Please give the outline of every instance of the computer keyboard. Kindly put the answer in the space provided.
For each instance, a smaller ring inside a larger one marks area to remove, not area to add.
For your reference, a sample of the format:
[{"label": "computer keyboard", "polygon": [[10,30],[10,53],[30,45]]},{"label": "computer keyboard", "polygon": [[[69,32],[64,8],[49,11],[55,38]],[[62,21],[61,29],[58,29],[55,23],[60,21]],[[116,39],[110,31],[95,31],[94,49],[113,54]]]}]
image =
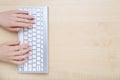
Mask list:
[{"label": "computer keyboard", "polygon": [[33,27],[29,28],[24,28],[22,32],[21,30],[18,34],[18,38],[21,43],[29,43],[30,48],[32,48],[32,50],[30,52],[31,56],[29,57],[27,62],[23,64],[20,64],[18,67],[18,71],[21,73],[48,73],[48,7],[44,6],[42,7],[22,7],[18,10],[23,10],[28,11],[30,15],[34,16],[35,20],[35,24],[33,24]]}]

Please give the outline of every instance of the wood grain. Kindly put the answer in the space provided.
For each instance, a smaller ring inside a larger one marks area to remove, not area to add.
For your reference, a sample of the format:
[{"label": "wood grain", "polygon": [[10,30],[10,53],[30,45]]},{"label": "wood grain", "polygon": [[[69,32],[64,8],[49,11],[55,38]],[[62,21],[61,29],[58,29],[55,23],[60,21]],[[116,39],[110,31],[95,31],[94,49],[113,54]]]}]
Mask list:
[{"label": "wood grain", "polygon": [[[7,10],[16,9],[21,6],[43,6],[48,5],[49,7],[49,73],[47,74],[19,74],[17,70],[17,66],[10,64],[0,62],[0,80],[120,80],[120,1],[118,0],[1,0],[0,3],[0,10],[3,11]],[[8,32],[2,29],[0,29],[0,42],[14,41],[17,40],[17,34],[15,33]]]}]

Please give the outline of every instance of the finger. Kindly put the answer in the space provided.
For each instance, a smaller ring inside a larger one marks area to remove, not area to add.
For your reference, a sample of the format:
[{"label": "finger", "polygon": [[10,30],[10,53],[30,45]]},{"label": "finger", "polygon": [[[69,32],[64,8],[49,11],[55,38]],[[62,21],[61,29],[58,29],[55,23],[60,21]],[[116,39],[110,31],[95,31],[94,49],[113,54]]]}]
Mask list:
[{"label": "finger", "polygon": [[20,60],[28,58],[30,55],[29,53],[26,54],[17,56],[13,56],[13,58],[11,59],[16,60]]},{"label": "finger", "polygon": [[22,48],[20,49],[25,49],[29,47],[29,44],[27,43],[22,44],[20,47]]},{"label": "finger", "polygon": [[8,30],[16,32],[23,30],[23,28],[21,27],[11,27],[9,28],[8,29]]},{"label": "finger", "polygon": [[31,23],[26,23],[16,22],[17,27],[18,26],[25,27],[32,27],[34,25]]},{"label": "finger", "polygon": [[26,43],[21,45],[15,46],[12,47],[14,51],[18,51],[22,49],[26,49],[30,46]]},{"label": "finger", "polygon": [[17,64],[22,64],[28,61],[26,60],[28,59],[23,59],[25,60],[12,60],[11,63],[15,64],[19,65]]},{"label": "finger", "polygon": [[28,19],[33,20],[35,18],[33,16],[29,15],[21,14],[17,14],[16,17],[19,18]]},{"label": "finger", "polygon": [[16,21],[25,23],[29,23],[34,24],[36,22],[33,20],[27,19],[19,18],[17,19],[16,20]]},{"label": "finger", "polygon": [[28,52],[32,50],[29,48],[26,49],[14,52],[13,55],[16,56],[24,55],[28,53],[30,53]]},{"label": "finger", "polygon": [[20,44],[20,42],[18,41],[14,42],[5,43],[9,46],[15,46]]},{"label": "finger", "polygon": [[17,14],[29,14],[28,11],[20,10],[13,10],[13,12],[15,12]]}]

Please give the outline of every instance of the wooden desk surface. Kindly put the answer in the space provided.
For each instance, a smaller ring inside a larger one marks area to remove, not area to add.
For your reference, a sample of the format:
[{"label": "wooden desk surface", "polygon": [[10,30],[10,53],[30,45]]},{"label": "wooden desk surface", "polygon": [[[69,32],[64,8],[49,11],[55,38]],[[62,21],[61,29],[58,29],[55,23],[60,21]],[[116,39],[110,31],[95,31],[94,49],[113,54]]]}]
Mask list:
[{"label": "wooden desk surface", "polygon": [[[120,80],[120,1],[118,0],[0,0],[0,11],[10,10],[12,9],[16,9],[21,6],[42,6],[46,5],[49,6],[49,74],[19,74],[17,70],[17,66],[0,62],[0,80]],[[14,41],[17,40],[17,34],[15,33],[8,32],[2,29],[0,29],[0,42]]]}]

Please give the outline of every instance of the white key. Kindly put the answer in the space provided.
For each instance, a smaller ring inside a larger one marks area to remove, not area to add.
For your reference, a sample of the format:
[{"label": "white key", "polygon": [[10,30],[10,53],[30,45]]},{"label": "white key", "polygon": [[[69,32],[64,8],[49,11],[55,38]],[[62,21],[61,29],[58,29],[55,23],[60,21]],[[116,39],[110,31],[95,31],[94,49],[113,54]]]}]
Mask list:
[{"label": "white key", "polygon": [[22,69],[23,68],[18,67],[20,68],[18,68],[21,73]]},{"label": "white key", "polygon": [[37,43],[40,43],[40,41],[41,40],[37,39]]},{"label": "white key", "polygon": [[[39,49],[38,47],[37,52],[40,52],[40,48]],[[39,54],[38,53],[38,55],[39,55]]]},{"label": "white key", "polygon": [[28,34],[29,39],[31,37],[33,36],[30,34]]},{"label": "white key", "polygon": [[33,71],[36,71],[36,68],[33,68]]},{"label": "white key", "polygon": [[43,39],[43,36],[41,36],[41,39]]},{"label": "white key", "polygon": [[[36,30],[37,29],[33,28],[33,32],[36,32]],[[35,34],[32,36],[37,36]]]},{"label": "white key", "polygon": [[37,9],[37,12],[40,12],[40,9]]},{"label": "white key", "polygon": [[36,37],[36,33],[32,33],[34,37],[35,35]]},{"label": "white key", "polygon": [[32,71],[32,65],[28,65],[28,71]]},{"label": "white key", "polygon": [[42,48],[41,51],[42,54],[44,52]]},{"label": "white key", "polygon": [[36,58],[36,55],[33,55],[33,58]]},{"label": "white key", "polygon": [[25,63],[24,66],[24,71],[27,71],[27,63]]},{"label": "white key", "polygon": [[36,49],[36,46],[33,46],[33,49]]},{"label": "white key", "polygon": [[36,45],[36,41],[35,42],[34,40],[33,45]]},{"label": "white key", "polygon": [[31,33],[32,33],[32,29],[29,29],[28,32]]},{"label": "white key", "polygon": [[43,54],[41,54],[42,59],[43,58]]},{"label": "white key", "polygon": [[44,25],[42,21],[41,24],[42,27]]},{"label": "white key", "polygon": [[37,47],[40,47],[40,44],[37,44]]},{"label": "white key", "polygon": [[33,67],[36,67],[36,64],[33,64]]},{"label": "white key", "polygon": [[38,64],[41,63],[39,62],[41,58],[39,57],[37,57],[38,62],[36,63]]},{"label": "white key", "polygon": [[36,37],[33,37],[33,41],[36,41]]},{"label": "white key", "polygon": [[43,71],[43,68],[41,68],[41,71]]},{"label": "white key", "polygon": [[28,37],[26,36],[24,36],[24,39],[28,39]]},{"label": "white key", "polygon": [[37,35],[37,38],[40,38],[40,35]]},{"label": "white key", "polygon": [[[34,24],[33,27],[34,28],[37,26]],[[34,32],[35,32],[35,31],[34,30]]]},{"label": "white key", "polygon": [[36,41],[36,37],[31,38],[34,40],[32,41]]},{"label": "white key", "polygon": [[40,61],[37,61],[37,65],[40,65]]},{"label": "white key", "polygon": [[33,8],[32,14],[36,14],[35,8],[34,10]]},{"label": "white key", "polygon": [[40,30],[42,28],[39,26],[37,26],[37,29]]},{"label": "white key", "polygon": [[41,31],[41,35],[43,35],[43,31]]},{"label": "white key", "polygon": [[43,62],[43,57],[41,60],[42,64]]},{"label": "white key", "polygon": [[33,63],[36,63],[36,61],[37,60],[33,59]]},{"label": "white key", "polygon": [[45,28],[41,27],[41,31],[42,30]]},{"label": "white key", "polygon": [[41,44],[43,44],[43,40],[41,40]]},{"label": "white key", "polygon": [[[30,56],[28,62],[30,65],[32,62],[32,60],[30,60]],[[32,58],[32,57],[31,56],[31,58]]]},{"label": "white key", "polygon": [[31,51],[34,53],[32,54],[36,54],[36,50]]},{"label": "white key", "polygon": [[40,32],[41,31],[37,30],[37,34],[40,34]]},{"label": "white key", "polygon": [[43,63],[41,63],[41,67],[43,67]]},{"label": "white key", "polygon": [[43,45],[41,45],[41,48],[43,48]]},{"label": "white key", "polygon": [[28,33],[25,31],[24,34],[25,35],[27,36]]},{"label": "white key", "polygon": [[[40,18],[37,18],[37,21],[40,21]],[[38,22],[37,25],[40,25],[40,22]]]},{"label": "white key", "polygon": [[[37,22],[37,25],[40,25],[40,22]],[[39,18],[38,20],[40,20]],[[38,28],[37,27],[37,29],[38,29]]]},{"label": "white key", "polygon": [[30,37],[28,41],[31,42],[32,42],[32,37],[30,40]]},{"label": "white key", "polygon": [[40,15],[40,13],[37,13],[37,17],[41,16]]},{"label": "white key", "polygon": [[37,66],[37,71],[40,71],[41,70],[40,66]]}]

